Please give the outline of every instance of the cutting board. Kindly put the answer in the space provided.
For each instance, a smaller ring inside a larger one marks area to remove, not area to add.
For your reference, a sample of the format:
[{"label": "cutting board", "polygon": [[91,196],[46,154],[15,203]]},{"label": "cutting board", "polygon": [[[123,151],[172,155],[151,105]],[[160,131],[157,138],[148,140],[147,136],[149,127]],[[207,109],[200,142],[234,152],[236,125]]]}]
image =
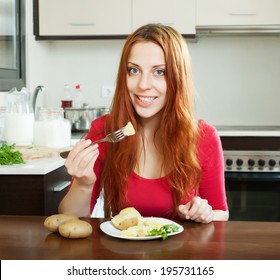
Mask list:
[{"label": "cutting board", "polygon": [[60,152],[65,151],[68,149],[66,148],[52,148],[40,146],[16,146],[15,149],[21,152],[24,160],[28,160],[44,158],[48,158],[59,157]]}]

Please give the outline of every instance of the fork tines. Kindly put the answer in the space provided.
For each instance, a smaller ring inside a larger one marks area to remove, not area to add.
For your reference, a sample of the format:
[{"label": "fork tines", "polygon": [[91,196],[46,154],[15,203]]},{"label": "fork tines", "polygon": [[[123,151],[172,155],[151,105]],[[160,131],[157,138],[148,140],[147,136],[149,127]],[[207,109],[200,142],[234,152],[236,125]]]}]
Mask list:
[{"label": "fork tines", "polygon": [[119,131],[115,131],[115,132],[108,135],[113,142],[117,142],[121,140],[125,137],[125,135],[122,130],[117,130]]}]

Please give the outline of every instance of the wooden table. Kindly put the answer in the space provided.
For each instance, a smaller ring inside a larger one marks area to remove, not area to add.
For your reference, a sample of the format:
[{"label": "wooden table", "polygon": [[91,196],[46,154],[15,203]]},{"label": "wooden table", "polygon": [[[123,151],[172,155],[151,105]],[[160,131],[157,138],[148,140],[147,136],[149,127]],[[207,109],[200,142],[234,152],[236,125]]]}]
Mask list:
[{"label": "wooden table", "polygon": [[88,218],[83,220],[90,222],[93,228],[93,232],[91,236],[85,239],[66,239],[55,233],[51,233],[43,227],[45,216],[2,216],[0,218],[0,259],[5,260],[10,260],[15,259],[20,260],[24,259],[31,260],[65,260],[69,259],[73,260],[84,259],[88,260],[95,259],[101,260],[110,259],[127,259],[134,260],[138,259],[155,260],[155,259],[178,260],[188,259],[195,260],[217,260],[222,259],[233,260],[237,260],[280,259],[280,222],[240,222],[236,221],[220,222],[213,222],[209,224],[202,224],[184,221],[178,222],[184,226],[184,231],[177,235],[170,237],[164,241],[160,239],[145,241],[134,241],[115,238],[108,236],[101,231],[99,226],[105,219]]}]

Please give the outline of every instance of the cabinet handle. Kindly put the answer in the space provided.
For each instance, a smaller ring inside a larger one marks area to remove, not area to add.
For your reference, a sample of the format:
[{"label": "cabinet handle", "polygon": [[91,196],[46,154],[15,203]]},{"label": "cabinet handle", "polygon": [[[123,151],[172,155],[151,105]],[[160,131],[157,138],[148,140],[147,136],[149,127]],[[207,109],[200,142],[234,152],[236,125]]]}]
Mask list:
[{"label": "cabinet handle", "polygon": [[96,23],[69,23],[69,25],[74,26],[96,26]]},{"label": "cabinet handle", "polygon": [[229,13],[229,15],[234,16],[255,16],[258,14],[254,13]]},{"label": "cabinet handle", "polygon": [[55,186],[53,189],[54,192],[59,192],[63,190],[69,186],[71,182],[69,181],[65,181]]}]

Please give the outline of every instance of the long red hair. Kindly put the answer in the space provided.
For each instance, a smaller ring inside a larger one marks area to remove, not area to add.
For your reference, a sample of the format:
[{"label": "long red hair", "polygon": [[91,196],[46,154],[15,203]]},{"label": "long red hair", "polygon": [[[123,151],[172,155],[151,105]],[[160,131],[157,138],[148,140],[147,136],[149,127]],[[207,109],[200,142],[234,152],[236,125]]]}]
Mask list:
[{"label": "long red hair", "polygon": [[[171,168],[172,172],[168,176],[169,182],[172,189],[174,202],[174,214],[182,197],[193,191],[198,185],[201,175],[201,169],[197,157],[198,125],[194,115],[193,101],[194,93],[191,70],[190,59],[186,43],[180,34],[171,27],[158,24],[149,24],[139,28],[132,34],[128,38],[123,48],[119,66],[116,84],[115,94],[112,102],[110,114],[106,123],[106,131],[111,132],[117,130],[129,121],[133,124],[136,133],[142,133],[139,118],[132,105],[126,84],[128,58],[132,47],[136,42],[150,41],[160,46],[164,52],[166,67],[165,75],[167,86],[167,96],[166,105],[163,109],[161,121],[157,131],[162,139],[167,139],[163,143],[163,160],[162,167],[166,175]],[[104,162],[104,166],[101,177],[101,184],[104,188],[105,206],[105,216],[109,217],[111,213],[117,214],[121,209],[126,196],[128,177],[137,165],[138,145],[138,137],[133,136],[128,137],[116,144],[108,145],[108,154]]]}]

